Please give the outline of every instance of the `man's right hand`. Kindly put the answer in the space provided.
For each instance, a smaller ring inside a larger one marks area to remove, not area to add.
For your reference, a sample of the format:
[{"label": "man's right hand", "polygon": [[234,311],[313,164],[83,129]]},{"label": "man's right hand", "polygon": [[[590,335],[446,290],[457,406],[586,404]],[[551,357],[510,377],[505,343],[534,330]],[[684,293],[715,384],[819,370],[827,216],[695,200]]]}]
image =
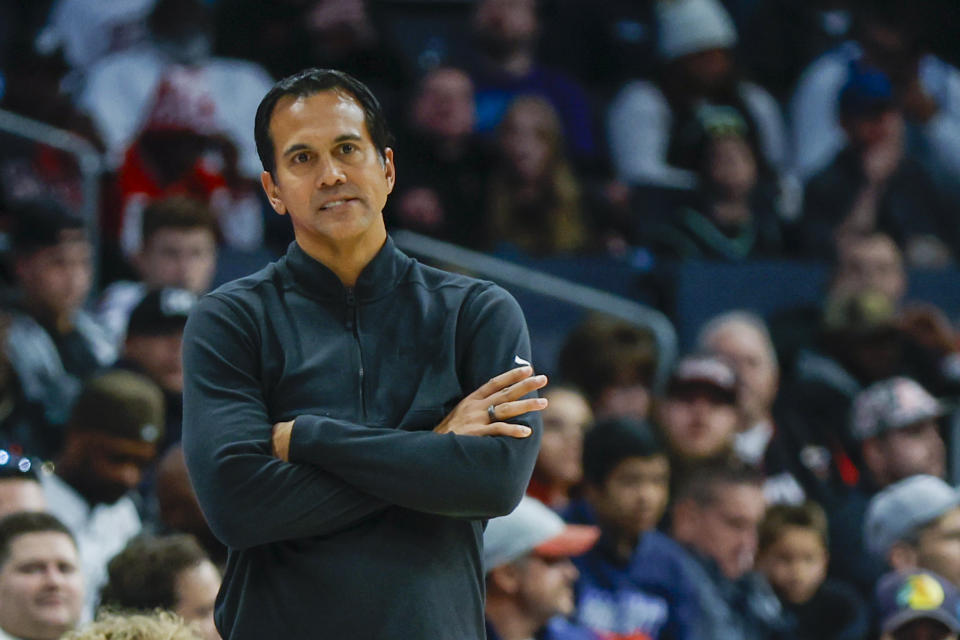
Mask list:
[{"label": "man's right hand", "polygon": [[[546,398],[533,398],[523,399],[524,396],[547,385],[547,377],[543,375],[534,376],[532,366],[522,366],[499,375],[493,378],[463,399],[444,419],[433,431],[441,434],[448,433],[476,436],[508,436],[518,438],[526,438],[531,434],[531,430],[524,425],[508,423],[503,421],[529,412],[543,410],[548,403]],[[493,421],[487,409],[492,406]]]}]

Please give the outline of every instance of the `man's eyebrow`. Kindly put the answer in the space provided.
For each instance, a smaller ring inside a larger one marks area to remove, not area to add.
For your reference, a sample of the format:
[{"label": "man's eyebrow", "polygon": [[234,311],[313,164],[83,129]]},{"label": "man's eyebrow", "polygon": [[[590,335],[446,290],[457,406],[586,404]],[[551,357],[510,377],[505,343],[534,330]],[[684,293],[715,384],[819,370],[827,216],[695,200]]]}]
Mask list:
[{"label": "man's eyebrow", "polygon": [[336,143],[340,143],[348,141],[361,141],[364,139],[359,134],[353,133],[343,134],[337,137],[335,140]]},{"label": "man's eyebrow", "polygon": [[296,152],[311,149],[308,145],[301,143],[295,143],[285,149],[282,155],[286,156]]}]

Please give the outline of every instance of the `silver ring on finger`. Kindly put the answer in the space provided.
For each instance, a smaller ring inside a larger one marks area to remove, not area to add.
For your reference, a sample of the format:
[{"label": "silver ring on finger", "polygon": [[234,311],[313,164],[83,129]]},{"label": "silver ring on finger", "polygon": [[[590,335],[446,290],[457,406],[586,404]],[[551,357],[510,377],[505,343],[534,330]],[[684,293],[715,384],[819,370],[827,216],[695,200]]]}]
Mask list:
[{"label": "silver ring on finger", "polygon": [[495,414],[495,410],[496,406],[494,404],[490,404],[487,408],[487,413],[491,423],[497,422],[498,420]]}]

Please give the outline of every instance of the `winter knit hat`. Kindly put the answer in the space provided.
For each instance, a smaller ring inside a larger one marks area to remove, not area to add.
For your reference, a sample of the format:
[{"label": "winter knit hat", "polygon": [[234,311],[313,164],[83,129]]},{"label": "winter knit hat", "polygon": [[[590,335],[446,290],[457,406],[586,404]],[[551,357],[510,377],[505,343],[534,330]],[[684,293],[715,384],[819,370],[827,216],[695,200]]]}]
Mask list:
[{"label": "winter knit hat", "polygon": [[690,54],[716,49],[733,47],[737,41],[737,33],[731,17],[718,0],[661,0],[657,4],[658,29],[658,53],[662,59],[669,61]]}]

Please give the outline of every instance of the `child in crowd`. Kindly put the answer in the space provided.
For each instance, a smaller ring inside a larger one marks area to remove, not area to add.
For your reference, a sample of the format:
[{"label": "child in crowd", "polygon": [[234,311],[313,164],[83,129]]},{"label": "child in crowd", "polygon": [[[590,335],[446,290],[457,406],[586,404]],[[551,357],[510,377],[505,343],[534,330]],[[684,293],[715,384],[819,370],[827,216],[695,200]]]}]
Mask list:
[{"label": "child in crowd", "polygon": [[795,617],[797,640],[853,640],[865,638],[868,631],[868,616],[865,605],[853,589],[845,584],[826,579],[829,559],[827,533],[827,520],[823,509],[816,502],[808,501],[799,505],[774,505],[769,508],[759,530],[758,566],[776,592],[786,610]]}]

